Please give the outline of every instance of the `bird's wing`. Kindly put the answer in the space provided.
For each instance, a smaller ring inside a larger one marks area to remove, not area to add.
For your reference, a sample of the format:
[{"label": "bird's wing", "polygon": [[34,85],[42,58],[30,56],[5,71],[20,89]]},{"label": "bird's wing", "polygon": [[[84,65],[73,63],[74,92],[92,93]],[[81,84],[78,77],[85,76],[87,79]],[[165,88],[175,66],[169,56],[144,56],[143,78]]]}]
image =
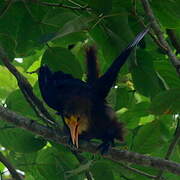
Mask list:
[{"label": "bird's wing", "polygon": [[38,78],[40,91],[41,91],[41,94],[45,102],[52,108],[58,111],[60,111],[61,107],[61,96],[62,98],[64,94],[62,93],[65,93],[65,89],[67,89],[69,85],[69,84],[73,84],[74,80],[75,81],[77,80],[71,76],[72,75],[66,74],[60,71],[53,73],[49,68],[47,65],[43,65],[41,68],[40,66]]},{"label": "bird's wing", "polygon": [[115,60],[105,73],[97,80],[94,86],[94,88],[97,94],[103,98],[105,98],[107,95],[110,89],[115,81],[117,76],[120,69],[123,65],[129,56],[134,47],[138,44],[147,33],[149,30],[149,28],[146,28],[145,30],[141,32],[136,36],[132,42],[132,43],[129,44],[126,49],[122,51],[122,52]]}]

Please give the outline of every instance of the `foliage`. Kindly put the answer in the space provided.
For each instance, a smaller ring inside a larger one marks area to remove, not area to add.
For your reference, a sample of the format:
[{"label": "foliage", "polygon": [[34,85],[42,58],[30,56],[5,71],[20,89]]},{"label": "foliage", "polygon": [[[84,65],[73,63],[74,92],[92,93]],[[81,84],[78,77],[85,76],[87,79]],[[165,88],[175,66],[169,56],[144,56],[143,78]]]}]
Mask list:
[{"label": "foliage", "polygon": [[[100,0],[84,1],[80,0],[72,1],[50,0],[35,2],[37,1],[16,1],[8,5],[8,1],[0,0],[0,42],[12,62],[18,69],[30,82],[34,89],[35,94],[40,97],[36,74],[29,75],[25,72],[36,70],[40,64],[47,63],[54,71],[61,70],[71,74],[75,77],[82,79],[85,77],[84,49],[87,45],[95,44],[98,50],[98,56],[101,72],[102,74],[124,47],[132,40],[135,35],[143,29],[140,19],[149,24],[146,18],[141,4],[138,0],[135,7],[132,0],[112,0],[104,1]],[[164,52],[155,43],[149,35],[147,35],[122,69],[116,85],[112,90],[108,98],[109,101],[117,112],[117,116],[124,124],[127,130],[125,144],[119,146],[122,148],[145,154],[161,157],[165,156],[169,145],[172,141],[176,126],[176,121],[175,114],[180,113],[180,80]],[[14,166],[26,174],[25,180],[65,179],[66,172],[78,168],[82,165],[74,154],[70,151],[62,146],[47,142],[36,135],[15,127],[10,124],[1,121],[0,126],[0,143],[4,153],[11,161]],[[17,85],[15,78],[8,71],[0,60],[0,95],[1,103],[6,105],[10,109],[25,116],[36,120],[43,123],[35,114],[21,93]],[[152,8],[160,23],[163,30],[168,29],[174,29],[180,40],[180,0],[175,1],[167,0],[163,2],[155,0],[151,1]],[[90,170],[95,180],[103,179],[114,180],[135,179],[144,180],[148,178],[129,171],[114,163],[97,157]],[[148,173],[156,175],[158,170],[137,166],[133,166]],[[180,150],[178,145],[171,157],[176,161],[180,160]],[[69,178],[73,180],[78,180],[86,178],[84,171]],[[172,174],[166,173],[164,177],[170,180],[175,180],[180,178]],[[64,6],[60,7],[42,5],[47,2],[51,4],[62,2]],[[52,109],[48,108],[54,118],[62,125],[62,122]],[[95,158],[85,153],[82,155],[88,160]],[[22,64],[13,58],[23,58]],[[0,163],[0,171],[4,171],[4,166]],[[170,39],[166,36],[172,47]]]}]

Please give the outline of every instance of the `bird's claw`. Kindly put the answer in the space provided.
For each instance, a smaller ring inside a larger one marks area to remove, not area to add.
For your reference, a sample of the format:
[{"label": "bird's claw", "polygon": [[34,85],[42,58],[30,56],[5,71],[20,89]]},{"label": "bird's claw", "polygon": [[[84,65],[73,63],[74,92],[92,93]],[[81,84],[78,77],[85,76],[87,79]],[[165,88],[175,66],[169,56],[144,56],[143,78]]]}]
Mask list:
[{"label": "bird's claw", "polygon": [[104,142],[98,146],[97,149],[98,150],[99,150],[102,155],[107,154],[109,150],[109,149],[111,146],[112,145],[108,142]]}]

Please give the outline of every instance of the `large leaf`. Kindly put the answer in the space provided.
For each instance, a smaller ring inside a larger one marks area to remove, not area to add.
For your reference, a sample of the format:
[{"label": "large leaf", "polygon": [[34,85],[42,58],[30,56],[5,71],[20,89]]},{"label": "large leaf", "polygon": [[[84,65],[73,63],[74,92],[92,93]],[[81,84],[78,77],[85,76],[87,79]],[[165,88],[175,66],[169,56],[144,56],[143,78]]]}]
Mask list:
[{"label": "large leaf", "polygon": [[149,107],[149,103],[147,102],[141,102],[143,103],[139,103],[134,106],[133,107],[128,109],[127,111],[122,114],[117,114],[122,121],[126,124],[126,128],[132,129],[138,127],[140,125],[145,124],[152,121],[154,119],[153,117],[149,117],[149,111],[148,113]]},{"label": "large leaf", "polygon": [[39,172],[44,178],[44,180],[48,180],[49,178],[49,177],[53,180],[57,180],[61,179],[63,180],[64,178],[63,166],[61,164],[58,159],[58,155],[57,151],[56,151],[52,148],[42,149],[38,154],[37,161],[37,168]]},{"label": "large leaf", "polygon": [[[78,165],[77,161],[70,151],[66,151],[68,150],[64,151],[66,152],[60,151],[52,147],[40,151],[38,154],[39,154],[37,158],[37,166],[38,170],[43,177],[48,180],[50,176],[52,180],[54,180],[65,179],[66,175],[66,171],[71,170],[77,166],[74,165]],[[77,176],[74,176],[68,179],[73,180],[74,180],[83,179]]]},{"label": "large leaf", "polygon": [[89,2],[89,6],[93,8],[93,9],[97,11],[97,13],[101,13],[106,14],[110,12],[112,8],[112,0],[105,1],[103,0],[90,0]]},{"label": "large leaf", "polygon": [[7,70],[8,69],[2,66],[0,66],[0,74],[1,72],[0,79],[0,97],[1,99],[5,99],[10,93],[16,89],[17,89],[17,83],[15,77]]},{"label": "large leaf", "polygon": [[[52,41],[56,39],[64,37],[68,35],[71,35],[73,33],[81,32],[88,29],[88,24],[90,20],[91,22],[91,19],[86,18],[82,16],[78,16],[76,17],[72,20],[70,20],[65,24],[64,25],[58,32],[50,33],[43,36],[40,40],[41,43],[45,43],[49,41]],[[65,14],[64,15],[65,17]]]},{"label": "large leaf", "polygon": [[142,126],[138,132],[138,134],[136,136],[133,145],[134,143],[133,149],[135,152],[144,153],[151,153],[160,147],[164,142],[161,131],[161,124],[157,121],[155,121],[151,123],[146,125]]},{"label": "large leaf", "polygon": [[131,71],[134,84],[136,89],[142,94],[146,96],[152,97],[154,96],[162,90],[162,88],[157,75],[153,67],[151,55],[150,54],[143,51],[138,51],[137,53],[137,57],[136,62],[134,59],[134,62],[132,64]]},{"label": "large leaf", "polygon": [[154,97],[151,104],[150,109],[151,112],[158,115],[163,114],[173,114],[180,113],[180,90],[179,88],[177,89],[171,89],[158,94],[158,95]]},{"label": "large leaf", "polygon": [[[6,34],[1,34],[0,32],[0,47],[1,45],[7,54],[10,61],[14,61],[13,60],[15,57],[15,50],[16,44],[15,40]],[[0,60],[0,64],[2,64],[2,63]]]},{"label": "large leaf", "polygon": [[6,148],[10,150],[12,150],[18,152],[28,153],[40,150],[42,148],[46,145],[46,141],[41,138],[36,137],[35,135],[25,130],[18,128],[12,127],[10,124],[4,123],[1,122],[1,127],[0,140],[0,144]]},{"label": "large leaf", "polygon": [[82,71],[81,67],[79,63],[75,58],[73,54],[68,50],[64,48],[58,47],[51,47],[53,48],[48,48],[45,52],[42,58],[41,64],[47,64],[53,71],[57,71],[60,70],[66,73],[72,74],[74,77],[78,78],[82,78]]},{"label": "large leaf", "polygon": [[162,79],[163,77],[164,82],[167,86],[169,88],[178,88],[176,87],[180,88],[180,79],[177,74],[175,69],[170,63],[168,59],[163,59],[165,60],[158,60],[154,61],[154,64],[155,68],[161,77]]},{"label": "large leaf", "polygon": [[34,111],[27,101],[24,96],[20,90],[15,90],[17,91],[14,91],[7,97],[6,102],[8,108],[23,115],[27,117],[35,119],[34,118],[38,119],[37,118],[37,117]]},{"label": "large leaf", "polygon": [[9,151],[8,155],[7,156],[7,157],[14,166],[18,169],[26,173],[31,172],[32,172],[33,166],[36,165],[37,152],[25,153],[13,151]]},{"label": "large leaf", "polygon": [[97,180],[101,179],[108,180],[113,180],[114,178],[113,172],[111,167],[110,164],[105,161],[97,161],[91,168],[90,170],[92,171],[94,179]]},{"label": "large leaf", "polygon": [[179,13],[180,5],[180,1],[176,0],[176,1],[167,0],[162,3],[163,2],[156,0],[158,1],[154,0],[152,2],[152,6],[155,13],[159,19],[162,24],[167,28],[179,28],[180,26],[180,20],[179,22],[180,16],[180,11]]}]

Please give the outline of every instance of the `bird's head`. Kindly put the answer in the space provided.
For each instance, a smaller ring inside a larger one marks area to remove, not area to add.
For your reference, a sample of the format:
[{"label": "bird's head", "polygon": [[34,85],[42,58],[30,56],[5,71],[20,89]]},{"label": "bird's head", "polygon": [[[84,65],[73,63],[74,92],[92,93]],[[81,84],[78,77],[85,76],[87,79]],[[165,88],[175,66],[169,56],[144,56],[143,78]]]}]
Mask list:
[{"label": "bird's head", "polygon": [[78,138],[82,133],[87,131],[89,127],[90,123],[90,118],[91,104],[89,100],[81,97],[82,98],[74,98],[67,102],[64,108],[64,120],[70,131],[72,141],[73,145],[75,145],[78,149]]}]

